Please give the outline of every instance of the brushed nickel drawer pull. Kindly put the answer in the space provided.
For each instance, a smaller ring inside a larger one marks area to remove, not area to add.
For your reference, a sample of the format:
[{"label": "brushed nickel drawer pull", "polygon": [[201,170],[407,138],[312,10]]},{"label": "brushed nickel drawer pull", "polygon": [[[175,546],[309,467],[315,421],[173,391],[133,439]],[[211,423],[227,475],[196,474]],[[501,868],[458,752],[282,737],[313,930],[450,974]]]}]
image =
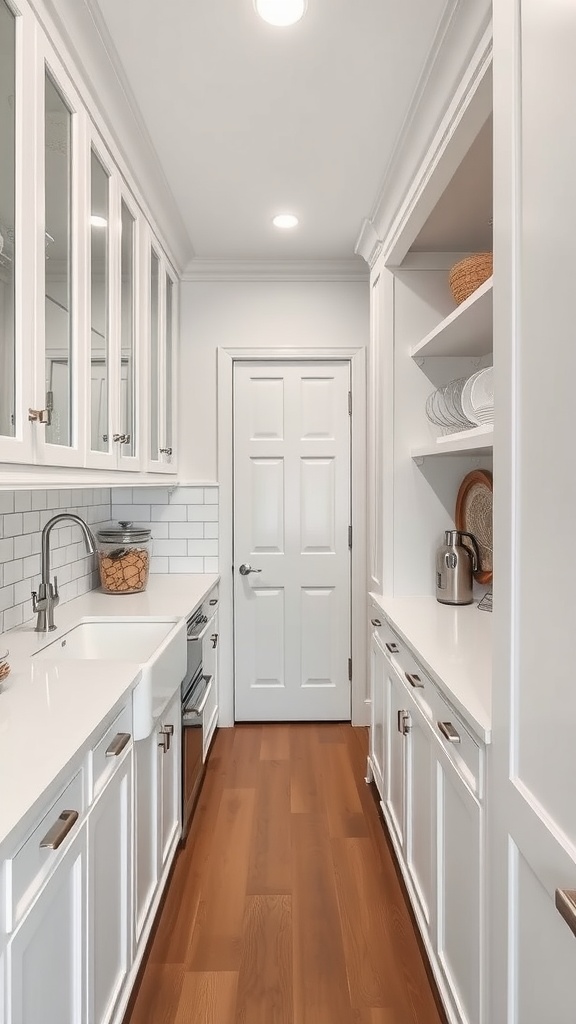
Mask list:
[{"label": "brushed nickel drawer pull", "polygon": [[375,627],[380,627],[382,624],[380,620],[376,618],[372,618],[371,620],[371,624]]},{"label": "brushed nickel drawer pull", "polygon": [[386,642],[385,646],[390,653],[398,653],[399,649],[397,645],[394,643],[390,643]]},{"label": "brushed nickel drawer pull", "polygon": [[421,679],[417,674],[405,672],[405,676],[407,680],[413,688],[424,688],[424,684]]},{"label": "brushed nickel drawer pull", "polygon": [[118,733],[105,751],[106,757],[116,757],[122,752],[129,742],[131,738],[131,734],[127,733]]},{"label": "brushed nickel drawer pull", "polygon": [[45,848],[55,850],[60,846],[78,819],[78,812],[74,810],[63,810],[56,822],[54,823],[40,842],[40,848]]},{"label": "brushed nickel drawer pull", "polygon": [[451,722],[438,721],[437,726],[444,737],[451,743],[461,743],[461,737]]},{"label": "brushed nickel drawer pull", "polygon": [[210,598],[209,604],[210,606],[214,606],[218,604],[218,598],[212,598],[211,600]]},{"label": "brushed nickel drawer pull", "polygon": [[171,724],[165,724],[167,725],[163,725],[163,730],[167,735],[172,736],[174,735],[174,726]]},{"label": "brushed nickel drawer pull", "polygon": [[570,889],[556,889],[555,896],[555,903],[556,907],[572,932],[576,935],[576,890]]}]

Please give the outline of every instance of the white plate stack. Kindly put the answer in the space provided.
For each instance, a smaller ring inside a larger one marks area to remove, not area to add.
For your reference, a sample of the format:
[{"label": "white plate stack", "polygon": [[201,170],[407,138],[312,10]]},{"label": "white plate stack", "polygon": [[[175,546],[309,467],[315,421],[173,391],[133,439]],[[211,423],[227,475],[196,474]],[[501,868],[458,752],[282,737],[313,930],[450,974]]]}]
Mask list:
[{"label": "white plate stack", "polygon": [[468,378],[462,391],[461,400],[462,408],[465,415],[470,421],[478,425],[494,423],[494,400],[493,367],[488,367],[477,372]]}]

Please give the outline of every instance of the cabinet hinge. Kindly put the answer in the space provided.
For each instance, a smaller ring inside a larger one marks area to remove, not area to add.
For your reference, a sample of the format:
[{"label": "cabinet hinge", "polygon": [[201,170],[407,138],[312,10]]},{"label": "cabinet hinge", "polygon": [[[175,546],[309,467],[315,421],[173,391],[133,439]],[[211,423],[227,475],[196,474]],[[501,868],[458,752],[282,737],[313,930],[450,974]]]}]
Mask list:
[{"label": "cabinet hinge", "polygon": [[352,680],[352,660],[351,656],[348,660],[348,676],[350,683]]},{"label": "cabinet hinge", "polygon": [[352,547],[352,539],[353,535],[352,530],[352,525],[349,525],[348,530],[348,545],[350,550]]},{"label": "cabinet hinge", "polygon": [[352,393],[350,390],[348,393],[348,410],[350,417],[352,414]]}]

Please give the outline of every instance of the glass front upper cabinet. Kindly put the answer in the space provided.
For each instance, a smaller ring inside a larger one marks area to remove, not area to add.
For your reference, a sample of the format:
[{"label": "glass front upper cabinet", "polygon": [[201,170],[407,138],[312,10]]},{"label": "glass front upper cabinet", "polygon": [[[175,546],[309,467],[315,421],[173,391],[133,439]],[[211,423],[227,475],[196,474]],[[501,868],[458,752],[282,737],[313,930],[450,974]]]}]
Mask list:
[{"label": "glass front upper cabinet", "polygon": [[136,417],[137,395],[136,370],[136,282],[137,222],[127,203],[122,198],[120,224],[121,228],[120,265],[120,313],[121,317],[120,336],[120,453],[123,458],[136,456]]},{"label": "glass front upper cabinet", "polygon": [[72,324],[73,320],[72,297],[72,113],[57,84],[46,68],[44,88],[45,233],[44,240],[45,322],[45,404],[50,418],[45,430],[47,443],[64,447],[72,447],[74,417]]},{"label": "glass front upper cabinet", "polygon": [[16,78],[16,19],[4,0],[0,0],[0,437],[14,437],[16,432],[16,393],[15,360],[16,356],[15,273],[16,249],[19,241],[16,236],[16,131],[15,100]]},{"label": "glass front upper cabinet", "polygon": [[111,447],[110,428],[110,207],[110,176],[96,152],[91,148],[90,161],[90,216],[89,220],[90,242],[90,447],[93,452],[109,453]]},{"label": "glass front upper cabinet", "polygon": [[174,400],[175,358],[174,340],[175,318],[175,298],[176,290],[174,280],[167,268],[165,259],[152,246],[150,254],[150,391],[149,396],[150,418],[150,468],[162,472],[176,472],[174,437],[175,404]]}]

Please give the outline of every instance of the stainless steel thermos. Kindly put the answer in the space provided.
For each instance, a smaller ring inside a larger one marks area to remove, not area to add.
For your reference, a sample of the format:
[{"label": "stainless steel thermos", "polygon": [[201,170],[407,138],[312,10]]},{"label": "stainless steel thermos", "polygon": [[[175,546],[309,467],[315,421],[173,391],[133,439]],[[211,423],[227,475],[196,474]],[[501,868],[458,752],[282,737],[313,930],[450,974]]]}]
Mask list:
[{"label": "stainless steel thermos", "polygon": [[[438,548],[436,556],[436,598],[441,603],[453,605],[465,605],[473,602],[473,573],[479,568],[479,554],[478,547],[475,537],[471,534],[463,531],[453,530],[445,531],[444,543]],[[471,546],[466,545],[461,541],[464,537],[468,538]]]}]

